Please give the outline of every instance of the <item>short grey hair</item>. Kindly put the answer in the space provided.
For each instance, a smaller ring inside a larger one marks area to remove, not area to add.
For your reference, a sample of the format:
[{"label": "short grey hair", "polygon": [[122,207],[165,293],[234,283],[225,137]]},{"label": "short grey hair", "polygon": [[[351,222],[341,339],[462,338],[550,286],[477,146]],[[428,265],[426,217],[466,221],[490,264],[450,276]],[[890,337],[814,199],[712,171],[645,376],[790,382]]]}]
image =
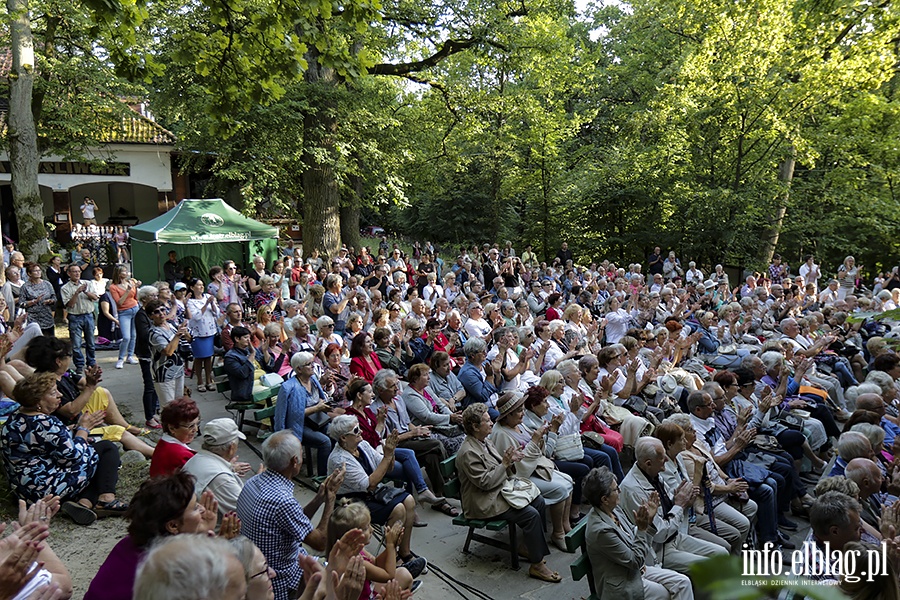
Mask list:
[{"label": "short grey hair", "polygon": [[486,345],[482,339],[473,336],[466,341],[463,347],[464,352],[467,359],[470,360],[478,353],[485,351]]},{"label": "short grey hair", "polygon": [[358,420],[356,416],[350,415],[340,415],[332,419],[328,429],[328,433],[331,438],[337,442],[339,442],[341,438],[351,432],[354,428],[358,426]]},{"label": "short grey hair", "polygon": [[857,484],[851,480],[843,476],[835,476],[833,477],[824,477],[819,481],[815,487],[814,494],[817,497],[833,491],[842,493],[852,498],[858,497],[859,492],[859,488]]},{"label": "short grey hair", "polygon": [[839,457],[846,462],[858,457],[868,458],[872,452],[872,447],[867,437],[858,431],[850,431],[842,433],[838,440],[837,447]]},{"label": "short grey hair", "polygon": [[599,508],[603,497],[608,496],[611,492],[615,479],[615,475],[605,466],[591,469],[582,482],[582,493],[583,497],[587,498],[592,505]]},{"label": "short grey hair", "polygon": [[299,306],[300,303],[296,300],[292,299],[288,299],[283,302],[283,310],[286,312],[292,308]]},{"label": "short grey hair", "polygon": [[239,560],[232,544],[220,537],[210,537],[204,534],[184,534],[175,536],[160,536],[157,543],[152,546],[139,566],[135,575],[134,600],[166,600],[177,597],[182,600],[203,600],[225,597],[229,584],[229,572],[233,566],[227,559],[229,555]]},{"label": "short grey hair", "polygon": [[292,431],[288,429],[279,431],[273,434],[264,442],[262,447],[263,461],[268,470],[279,472],[285,470],[290,464],[291,459],[299,457],[302,461],[302,446],[300,441]]},{"label": "short grey hair", "polygon": [[291,322],[293,327],[295,331],[298,329],[298,325],[308,324],[308,321],[304,315],[298,315],[293,318]]},{"label": "short grey hair", "polygon": [[592,354],[585,354],[578,362],[578,366],[582,373],[586,373],[594,367],[599,366],[599,362],[596,356]]},{"label": "short grey hair", "polygon": [[855,405],[858,397],[867,393],[876,394],[880,396],[883,392],[882,387],[877,383],[867,381],[856,386],[852,386],[845,391],[844,394],[845,399],[850,405]]},{"label": "short grey hair", "polygon": [[685,413],[675,413],[664,419],[663,423],[668,423],[676,425],[680,427],[684,430],[688,430],[693,431],[694,429],[692,421],[689,415]]},{"label": "short grey hair", "polygon": [[309,352],[298,352],[292,356],[290,362],[291,367],[295,370],[303,366],[305,366],[313,362],[314,358],[315,358],[313,354]]},{"label": "short grey hair", "polygon": [[534,328],[531,326],[522,326],[517,329],[517,333],[519,338],[520,343],[524,343],[528,337],[530,335],[534,334]]},{"label": "short grey hair", "polygon": [[334,320],[326,315],[323,315],[316,319],[316,325],[318,331],[323,328],[334,324]]},{"label": "short grey hair", "polygon": [[876,393],[883,394],[891,392],[894,388],[894,380],[887,372],[874,370],[869,372],[865,379],[865,383],[873,383],[879,386],[880,390]]},{"label": "short grey hair", "polygon": [[338,283],[342,282],[342,277],[334,273],[331,273],[326,276],[324,283],[324,286],[326,290],[330,289]]},{"label": "short grey hair", "polygon": [[816,498],[809,510],[809,519],[814,535],[821,537],[827,535],[830,527],[847,528],[850,524],[850,512],[860,513],[860,505],[856,500],[842,493],[835,491],[830,491]]},{"label": "short grey hair", "polygon": [[259,286],[262,286],[270,284],[274,284],[275,282],[274,278],[269,275],[264,275],[259,278],[258,283]]},{"label": "short grey hair", "polygon": [[158,295],[159,291],[157,287],[149,285],[146,285],[139,288],[137,292],[137,300],[142,303],[147,300],[154,295]]},{"label": "short grey hair", "polygon": [[712,398],[717,391],[722,390],[722,386],[717,382],[713,381],[709,381],[704,383],[700,390],[700,391],[709,394]]},{"label": "short grey hair", "polygon": [[773,351],[769,351],[763,353],[760,357],[767,372],[771,371],[777,366],[783,365],[784,357],[781,353]]},{"label": "short grey hair", "polygon": [[205,440],[202,444],[202,449],[221,457],[225,457],[230,452],[231,448],[238,445],[238,438],[232,441],[224,444],[208,444]]},{"label": "short grey hair", "polygon": [[561,373],[564,378],[570,374],[580,374],[578,366],[573,359],[567,359],[555,365],[555,369]]},{"label": "short grey hair", "polygon": [[276,322],[272,322],[265,326],[263,332],[265,336],[280,336],[282,330],[280,324]]},{"label": "short grey hair", "polygon": [[560,330],[565,329],[566,324],[563,320],[559,319],[554,319],[549,323],[548,327],[548,331],[552,334]]},{"label": "short grey hair", "polygon": [[649,436],[644,436],[639,438],[635,444],[635,464],[638,465],[642,464],[646,461],[655,458],[660,450],[664,450],[662,441],[657,438]]},{"label": "short grey hair", "polygon": [[381,391],[388,389],[387,379],[398,377],[397,373],[390,369],[380,369],[375,375],[372,382],[373,391],[377,394]]},{"label": "short grey hair", "polygon": [[244,569],[245,577],[249,583],[249,578],[256,573],[251,573],[255,552],[259,548],[250,539],[240,534],[239,536],[230,540],[234,551],[238,559],[241,563]]},{"label": "short grey hair", "polygon": [[878,425],[867,423],[857,423],[851,427],[850,431],[862,433],[869,441],[873,449],[880,449],[883,447],[885,438],[885,430]]}]

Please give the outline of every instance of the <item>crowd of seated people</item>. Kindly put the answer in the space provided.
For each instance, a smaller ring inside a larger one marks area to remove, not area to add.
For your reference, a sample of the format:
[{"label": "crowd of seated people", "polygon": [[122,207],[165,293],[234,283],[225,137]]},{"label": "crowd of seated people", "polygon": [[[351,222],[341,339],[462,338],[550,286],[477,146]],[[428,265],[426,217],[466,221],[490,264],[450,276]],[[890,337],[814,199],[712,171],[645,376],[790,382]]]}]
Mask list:
[{"label": "crowd of seated people", "polygon": [[[140,438],[146,430],[127,424],[90,360],[70,370],[71,345],[35,331],[0,372],[0,389],[18,403],[0,431],[2,457],[14,492],[37,511],[62,512],[79,524],[118,514],[129,521],[128,534],[113,550],[88,592],[90,598],[156,598],[178,579],[177,556],[210,570],[202,584],[222,597],[314,597],[326,577],[366,597],[404,597],[420,588],[427,561],[414,552],[423,503],[450,517],[506,520],[523,531],[519,553],[529,560],[528,576],[553,584],[564,579],[545,562],[551,552],[567,552],[566,534],[582,525],[598,595],[624,593],[626,598],[692,598],[691,567],[707,558],[738,553],[752,543],[791,559],[791,533],[810,523],[809,543],[856,550],[897,536],[900,487],[898,386],[900,359],[893,346],[892,323],[853,314],[893,308],[900,278],[878,278],[868,293],[851,256],[828,279],[810,257],[795,276],[777,255],[768,269],[733,286],[721,264],[704,271],[656,248],[646,261],[623,268],[606,261],[579,266],[565,243],[551,262],[540,262],[529,248],[518,256],[510,245],[461,248],[451,263],[428,243],[413,257],[384,242],[377,248],[344,248],[330,259],[289,249],[270,266],[259,256],[243,276],[232,260],[209,270],[209,283],[184,273],[172,255],[165,271],[174,279],[142,287],[124,271],[115,276],[117,313],[137,325],[120,350],[120,362],[148,362],[144,384],[146,424],[164,433],[154,448]],[[255,474],[236,455],[243,432],[229,419],[202,420],[197,404],[182,395],[192,362],[199,393],[212,391],[213,339],[221,338],[232,403],[251,404],[258,371],[281,377],[271,425],[259,428],[264,468]],[[149,479],[129,504],[115,496],[118,457],[112,440],[152,458]],[[294,498],[292,481],[303,469],[306,448],[312,451],[319,492],[303,507]],[[71,594],[64,567],[44,561],[46,596]],[[446,498],[441,462],[454,456],[461,498]],[[377,557],[363,551],[378,524],[388,545]],[[16,322],[0,347],[7,356],[26,325]],[[308,556],[304,546],[339,559],[325,568]],[[229,543],[195,537],[216,529]],[[244,579],[220,568],[240,563]],[[19,544],[46,555],[26,535]]]}]

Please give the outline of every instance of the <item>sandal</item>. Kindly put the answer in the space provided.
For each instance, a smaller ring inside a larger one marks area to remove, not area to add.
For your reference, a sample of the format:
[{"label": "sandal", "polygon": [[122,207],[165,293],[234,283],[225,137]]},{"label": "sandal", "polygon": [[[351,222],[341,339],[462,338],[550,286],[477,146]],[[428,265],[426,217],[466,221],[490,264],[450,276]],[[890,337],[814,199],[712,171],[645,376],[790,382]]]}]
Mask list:
[{"label": "sandal", "polygon": [[460,515],[460,511],[449,503],[446,501],[440,504],[434,504],[430,507],[436,511],[441,512],[448,516],[452,517],[456,517]]},{"label": "sandal", "polygon": [[162,429],[162,425],[159,422],[155,417],[154,417],[149,420],[147,420],[145,424],[147,428],[156,430],[161,429]]},{"label": "sandal", "polygon": [[126,430],[130,433],[136,436],[140,437],[148,435],[152,431],[148,428],[142,428],[135,426],[131,426]]},{"label": "sandal", "polygon": [[70,518],[77,524],[86,526],[91,524],[97,519],[97,514],[89,508],[77,502],[71,501],[67,501],[61,505],[60,510]]},{"label": "sandal", "polygon": [[197,387],[197,391],[201,393],[203,393],[207,391],[207,388],[203,385],[198,385]]},{"label": "sandal", "polygon": [[417,520],[413,522],[413,526],[419,528],[428,526],[428,522],[422,522]]},{"label": "sandal", "polygon": [[[562,581],[562,579],[558,572],[553,571],[548,574],[543,573],[536,570],[533,565],[528,572],[529,577],[537,579],[542,581],[554,583],[558,583]],[[546,562],[542,562],[541,565],[546,566]]]},{"label": "sandal", "polygon": [[118,499],[115,499],[109,502],[98,502],[95,504],[94,511],[98,517],[117,516],[123,516],[128,509],[128,504]]}]

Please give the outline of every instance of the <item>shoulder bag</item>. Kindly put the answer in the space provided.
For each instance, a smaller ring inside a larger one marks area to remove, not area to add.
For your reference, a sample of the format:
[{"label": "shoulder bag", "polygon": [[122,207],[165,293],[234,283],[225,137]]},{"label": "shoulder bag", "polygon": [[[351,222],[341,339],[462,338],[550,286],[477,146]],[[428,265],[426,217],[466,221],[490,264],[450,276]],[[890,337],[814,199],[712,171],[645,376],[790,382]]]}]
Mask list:
[{"label": "shoulder bag", "polygon": [[571,434],[558,436],[554,454],[556,459],[567,461],[578,461],[584,458],[584,450],[581,435],[577,434]]},{"label": "shoulder bag", "polygon": [[517,509],[521,509],[528,505],[538,497],[540,491],[534,483],[530,479],[513,476],[507,479],[501,490],[501,495],[512,508]]}]

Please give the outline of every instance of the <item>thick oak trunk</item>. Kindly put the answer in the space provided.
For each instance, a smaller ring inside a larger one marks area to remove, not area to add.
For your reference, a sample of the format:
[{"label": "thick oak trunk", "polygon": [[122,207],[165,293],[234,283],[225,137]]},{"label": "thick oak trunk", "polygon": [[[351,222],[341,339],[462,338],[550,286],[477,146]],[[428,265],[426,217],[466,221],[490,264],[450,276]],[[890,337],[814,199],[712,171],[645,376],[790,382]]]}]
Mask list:
[{"label": "thick oak trunk", "polygon": [[28,260],[36,260],[49,249],[43,219],[43,206],[38,183],[39,155],[35,122],[32,111],[32,103],[35,62],[34,46],[27,0],[7,0],[11,38],[12,64],[9,77],[10,91],[8,126],[9,153],[10,157],[11,188],[19,231],[19,248]]},{"label": "thick oak trunk", "polygon": [[352,189],[346,196],[340,208],[340,219],[341,241],[349,247],[351,246],[358,251],[361,245],[359,224],[360,220],[360,211],[363,189],[363,181],[361,176],[357,175],[350,175],[350,182]]},{"label": "thick oak trunk", "polygon": [[335,154],[334,141],[338,125],[333,95],[328,88],[335,85],[335,75],[333,70],[318,64],[316,54],[312,51],[307,54],[308,68],[305,77],[317,97],[312,103],[313,109],[304,117],[304,137],[305,153],[303,158],[306,169],[303,175],[304,198],[302,212],[304,216],[303,231],[303,251],[308,254],[314,247],[328,257],[337,257],[340,246],[340,190],[332,164]]}]

